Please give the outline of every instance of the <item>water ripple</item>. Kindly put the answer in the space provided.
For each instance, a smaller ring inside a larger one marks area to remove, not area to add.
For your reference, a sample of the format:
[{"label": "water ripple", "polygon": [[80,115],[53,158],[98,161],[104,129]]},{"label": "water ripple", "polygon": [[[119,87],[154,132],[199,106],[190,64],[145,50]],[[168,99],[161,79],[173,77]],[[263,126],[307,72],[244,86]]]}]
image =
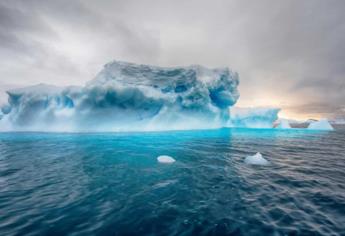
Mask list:
[{"label": "water ripple", "polygon": [[[195,235],[345,235],[345,229],[345,144],[345,129],[338,129],[333,132],[282,131],[268,130],[240,130],[223,129],[211,131],[193,131],[152,133],[56,134],[32,133],[0,133],[0,235]],[[246,156],[260,152],[273,164],[269,166],[247,166],[243,161]],[[177,162],[168,166],[157,163],[156,157],[163,154],[173,156]]]}]

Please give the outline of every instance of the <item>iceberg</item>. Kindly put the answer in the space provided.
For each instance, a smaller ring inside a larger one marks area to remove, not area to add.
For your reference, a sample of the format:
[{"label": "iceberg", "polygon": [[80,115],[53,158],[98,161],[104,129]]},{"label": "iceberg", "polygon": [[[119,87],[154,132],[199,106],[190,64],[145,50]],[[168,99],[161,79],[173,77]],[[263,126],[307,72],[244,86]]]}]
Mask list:
[{"label": "iceberg", "polygon": [[261,153],[259,152],[258,151],[255,155],[251,156],[247,156],[244,161],[246,164],[255,165],[269,165],[269,162],[264,158],[263,158]]},{"label": "iceberg", "polygon": [[233,107],[231,108],[230,109],[230,116],[228,124],[229,127],[233,127],[254,128],[273,128],[273,124],[278,118],[278,114],[280,110],[279,108],[267,108],[263,107],[251,108],[247,108]]},{"label": "iceberg", "polygon": [[289,121],[284,119],[281,119],[279,123],[276,127],[278,129],[291,129],[291,127]]},{"label": "iceberg", "polygon": [[60,87],[43,84],[7,91],[9,103],[1,108],[0,130],[15,131],[64,131],[77,132],[100,131],[135,131],[158,130],[200,129],[225,127],[229,120],[229,107],[233,106],[239,97],[239,93],[237,89],[239,83],[238,74],[226,68],[209,69],[198,65],[168,68],[116,61],[107,64],[95,78],[81,87]]},{"label": "iceberg", "polygon": [[314,121],[309,124],[308,129],[315,130],[333,130],[333,128],[331,124],[329,123],[327,119],[322,119],[318,121]]}]

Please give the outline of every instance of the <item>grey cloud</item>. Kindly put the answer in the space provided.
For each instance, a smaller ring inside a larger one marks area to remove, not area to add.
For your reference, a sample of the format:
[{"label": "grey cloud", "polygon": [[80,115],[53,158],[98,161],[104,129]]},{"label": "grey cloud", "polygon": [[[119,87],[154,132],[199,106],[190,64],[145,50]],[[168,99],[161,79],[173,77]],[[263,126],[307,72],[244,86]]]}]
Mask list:
[{"label": "grey cloud", "polygon": [[0,5],[0,48],[3,50],[13,50],[17,52],[31,52],[30,47],[33,44],[27,39],[29,35],[37,33],[41,34],[49,31],[47,27],[40,21],[38,17],[34,16],[31,12],[25,11],[9,5],[2,2]]},{"label": "grey cloud", "polygon": [[114,10],[114,14],[110,16],[106,17],[100,12],[89,6],[88,1],[69,1],[65,0],[59,1],[51,1],[29,0],[30,4],[26,1],[22,1],[23,5],[28,5],[37,14],[48,16],[53,19],[54,23],[57,23],[67,28],[72,28],[79,32],[91,34],[97,37],[101,37],[111,46],[116,46],[120,48],[128,54],[135,54],[137,57],[143,54],[146,58],[156,56],[157,49],[158,45],[153,44],[152,42],[157,43],[155,38],[145,32],[126,22],[126,18],[117,17],[121,10],[121,4],[117,1],[113,1],[111,6]]}]

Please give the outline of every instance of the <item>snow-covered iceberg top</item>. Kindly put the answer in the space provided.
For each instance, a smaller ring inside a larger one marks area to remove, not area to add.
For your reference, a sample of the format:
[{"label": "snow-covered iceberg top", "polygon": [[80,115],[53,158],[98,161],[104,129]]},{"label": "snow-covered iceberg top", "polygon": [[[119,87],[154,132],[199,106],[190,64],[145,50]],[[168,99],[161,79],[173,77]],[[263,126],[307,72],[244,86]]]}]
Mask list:
[{"label": "snow-covered iceberg top", "polygon": [[8,104],[1,109],[0,130],[51,131],[124,131],[190,129],[209,128],[216,128],[226,125],[229,119],[228,108],[235,104],[239,96],[237,88],[239,82],[237,73],[225,68],[209,69],[198,65],[186,67],[167,68],[114,61],[105,65],[102,71],[92,80],[82,87],[57,87],[44,84],[8,91]]}]

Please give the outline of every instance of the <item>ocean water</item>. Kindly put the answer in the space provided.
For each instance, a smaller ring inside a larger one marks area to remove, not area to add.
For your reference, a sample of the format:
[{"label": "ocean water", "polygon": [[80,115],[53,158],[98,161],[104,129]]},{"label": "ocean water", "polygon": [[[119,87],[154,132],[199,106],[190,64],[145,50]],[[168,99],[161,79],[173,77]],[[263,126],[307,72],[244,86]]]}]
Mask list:
[{"label": "ocean water", "polygon": [[[45,133],[0,133],[0,235],[188,235],[345,235],[345,129],[337,126],[335,131],[277,130],[223,129],[216,130],[139,133],[101,133],[87,134]],[[270,163],[267,167],[244,164],[244,157],[260,152]],[[158,155],[170,155],[177,161],[170,165],[157,163]]]}]

